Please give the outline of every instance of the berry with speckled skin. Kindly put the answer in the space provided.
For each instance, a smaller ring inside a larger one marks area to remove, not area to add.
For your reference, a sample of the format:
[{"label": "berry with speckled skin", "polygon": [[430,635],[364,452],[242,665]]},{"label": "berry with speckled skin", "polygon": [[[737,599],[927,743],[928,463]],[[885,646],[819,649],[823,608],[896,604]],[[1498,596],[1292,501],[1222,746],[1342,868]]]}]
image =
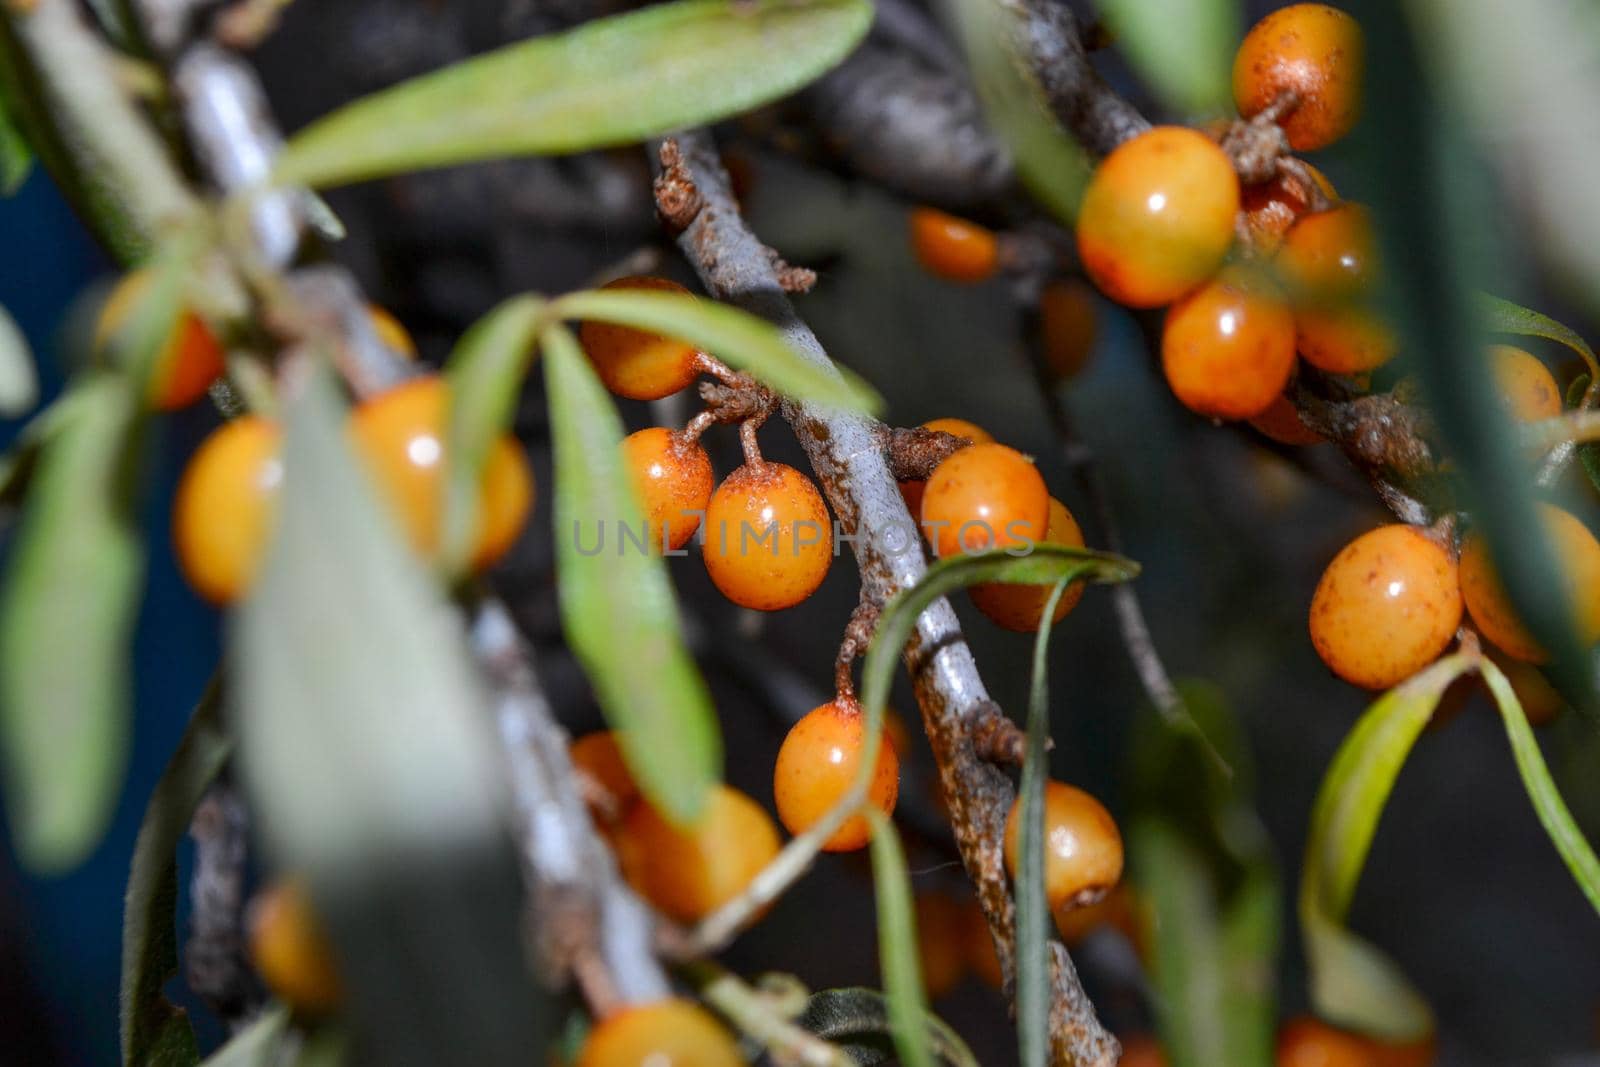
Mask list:
[{"label": "berry with speckled skin", "polygon": [[[151,366],[147,394],[151,406],[164,412],[185,408],[205,396],[209,387],[225,370],[224,349],[204,321],[189,309],[180,309],[169,335],[164,341]],[[125,275],[112,291],[102,308],[95,328],[95,347],[102,350],[110,348],[151,283],[153,276],[146,270],[137,270]]]},{"label": "berry with speckled skin", "polygon": [[1243,266],[1225,268],[1212,280],[1175,303],[1167,311],[1162,338],[1162,363],[1167,382],[1181,403],[1198,414],[1221,419],[1243,419],[1262,414],[1282,393],[1295,367],[1295,317],[1274,285],[1259,273]]},{"label": "berry with speckled skin", "polygon": [[1081,262],[1092,281],[1110,298],[1131,307],[1149,308],[1169,303],[1208,279],[1220,267],[1233,240],[1240,201],[1239,184],[1234,169],[1218,145],[1199,132],[1184,127],[1162,126],[1148,131],[1120,145],[1101,162],[1084,193],[1077,225],[1077,241]]},{"label": "berry with speckled skin", "polygon": [[1366,213],[1359,205],[1346,203],[1332,209],[1303,216],[1289,229],[1275,259],[1295,306],[1297,345],[1300,355],[1319,369],[1338,374],[1355,374],[1373,369],[1390,360],[1399,346],[1393,331],[1379,319],[1368,303],[1379,274],[1378,254]]},{"label": "berry with speckled skin", "polygon": [[[791,728],[779,751],[774,768],[774,796],[780,821],[791,834],[800,835],[825,817],[849,789],[859,770],[866,737],[866,721],[860,705],[854,699],[837,699],[812,710]],[[886,814],[892,813],[899,791],[899,760],[894,747],[884,736],[868,787],[866,802]],[[871,825],[863,814],[848,819],[823,845],[825,851],[843,852],[861,849],[871,838]]]},{"label": "berry with speckled skin", "polygon": [[647,544],[651,553],[681,549],[693,537],[709,504],[714,484],[712,465],[704,448],[696,441],[689,440],[680,432],[661,427],[652,427],[637,431],[624,439],[622,447],[625,462],[640,500],[647,528]]},{"label": "berry with speckled skin", "polygon": [[974,445],[951,454],[937,466],[927,482],[921,503],[921,523],[939,558],[986,549],[1021,546],[1044,539],[1048,526],[1050,497],[1043,479],[1029,458],[1003,445],[987,443]]},{"label": "berry with speckled skin", "polygon": [[274,994],[296,1011],[308,1015],[325,1015],[337,1009],[342,1001],[342,986],[333,953],[313,911],[310,896],[303,883],[282,880],[267,887],[251,903],[247,924],[251,962],[263,981]]},{"label": "berry with speckled skin", "polygon": [[1394,523],[1363,534],[1343,549],[1326,568],[1312,599],[1309,622],[1312,641],[1319,655],[1336,674],[1353,684],[1372,689],[1386,689],[1406,679],[1431,662],[1449,645],[1462,621],[1462,600],[1456,565],[1447,549],[1418,528]]},{"label": "berry with speckled skin", "polygon": [[[1112,816],[1093,796],[1068,784],[1052,780],[1046,783],[1044,802],[1044,848],[1046,897],[1052,909],[1089,904],[1101,899],[1120,881],[1125,855],[1120,833]],[[1020,859],[1020,796],[1012,805],[1005,826],[1004,855],[1008,870],[1015,879]]]},{"label": "berry with speckled skin", "polygon": [[1295,93],[1299,101],[1279,122],[1292,147],[1299,152],[1325,147],[1348,133],[1359,116],[1364,46],[1360,27],[1350,15],[1324,4],[1302,3],[1279,9],[1260,20],[1246,36],[1235,58],[1232,89],[1240,114],[1248,119],[1270,106],[1285,92]]},{"label": "berry with speckled skin", "polygon": [[704,812],[692,826],[676,827],[645,801],[635,803],[615,833],[618,862],[629,883],[659,910],[686,924],[698,921],[739,895],[779,851],[779,834],[768,813],[750,797],[730,787],[718,785],[707,798]]},{"label": "berry with speckled skin", "polygon": [[627,1007],[601,1021],[588,1035],[577,1058],[576,1067],[743,1067],[745,1062],[732,1035],[710,1014],[689,1000],[670,999],[645,1005]]},{"label": "berry with speckled skin", "polygon": [[[968,438],[972,443],[992,443],[995,439],[986,430],[967,420],[955,417],[945,417],[926,421],[921,428],[949,433],[955,436]],[[926,480],[908,479],[897,482],[912,518],[920,515],[921,503],[926,484]]]},{"label": "berry with speckled skin", "polygon": [[794,606],[809,597],[823,582],[832,559],[831,521],[821,496],[809,478],[793,468],[778,462],[747,463],[730,474],[713,494],[707,508],[703,557],[712,581],[731,602],[754,610],[772,611]]},{"label": "berry with speckled skin", "polygon": [[[1309,211],[1314,199],[1311,190],[1301,176],[1283,170],[1268,181],[1243,187],[1241,194],[1241,217],[1250,250],[1260,255],[1271,255],[1279,248],[1286,233],[1298,219]],[[1337,197],[1334,187],[1321,172],[1307,164],[1306,169],[1324,197],[1331,201]]]},{"label": "berry with speckled skin", "polygon": [[[698,350],[687,342],[616,324],[586,321],[580,325],[580,342],[601,380],[611,392],[630,399],[656,400],[678,392],[690,385],[700,372],[701,362]],[[667,279],[649,276],[629,276],[607,283],[603,289],[627,289],[689,294],[684,287]]]},{"label": "berry with speckled skin", "polygon": [[999,261],[998,240],[993,232],[979,225],[935,209],[923,207],[912,210],[909,216],[909,227],[912,250],[919,263],[931,274],[948,281],[970,284],[985,281],[996,273]]},{"label": "berry with speckled skin", "polygon": [[[1010,583],[985,583],[969,587],[968,593],[974,605],[995,624],[1013,632],[1036,633],[1053,585],[1026,585]],[[1083,534],[1071,512],[1058,499],[1050,498],[1045,542],[1081,548],[1085,546]],[[1071,584],[1064,590],[1053,616],[1053,622],[1060,622],[1080,601],[1085,587],[1080,580]]]},{"label": "berry with speckled skin", "polygon": [[[1486,542],[1478,531],[1473,531],[1463,542],[1460,567],[1462,593],[1468,613],[1483,636],[1513,658],[1541,664],[1550,658],[1516,614],[1499,580]],[[1600,597],[1593,592],[1600,588],[1600,543],[1581,521],[1561,508],[1542,503],[1537,507],[1545,535],[1563,580],[1562,587],[1575,593],[1576,602],[1572,605],[1575,636],[1585,648],[1600,638]]]},{"label": "berry with speckled skin", "polygon": [[1559,415],[1563,409],[1562,393],[1553,375],[1543,362],[1525,350],[1510,345],[1491,345],[1489,351],[1494,380],[1502,402],[1514,419],[1523,422],[1531,422]]}]

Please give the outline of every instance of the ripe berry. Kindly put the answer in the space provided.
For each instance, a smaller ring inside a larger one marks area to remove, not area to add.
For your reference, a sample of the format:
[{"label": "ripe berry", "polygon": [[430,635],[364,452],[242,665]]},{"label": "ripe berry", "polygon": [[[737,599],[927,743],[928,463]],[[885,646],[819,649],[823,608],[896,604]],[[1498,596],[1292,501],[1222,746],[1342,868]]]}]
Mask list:
[{"label": "ripe berry", "polygon": [[1077,226],[1079,256],[1092,281],[1110,298],[1131,307],[1156,307],[1173,301],[1211,276],[1223,262],[1233,238],[1240,197],[1237,175],[1219,146],[1199,132],[1183,127],[1157,127],[1122,144],[1102,161],[1084,193]]},{"label": "ripe berry", "polygon": [[1376,248],[1365,211],[1358,205],[1345,203],[1327,211],[1304,215],[1289,229],[1275,260],[1294,300],[1298,351],[1309,363],[1333,374],[1353,374],[1371,370],[1389,360],[1397,352],[1397,338],[1366,304],[1376,280],[1378,269]]},{"label": "ripe berry", "polygon": [[309,1015],[329,1014],[341,1004],[342,988],[333,953],[321,929],[304,885],[286,880],[267,887],[251,903],[248,925],[251,962],[267,987],[294,1010]]},{"label": "ripe berry", "polygon": [[710,501],[714,483],[712,466],[705,449],[679,432],[660,427],[651,427],[631,434],[623,441],[623,454],[641,503],[647,527],[647,544],[652,552],[661,553],[665,537],[665,548],[680,550],[693,536]]},{"label": "ripe berry", "polygon": [[418,357],[415,343],[409,332],[387,309],[372,303],[367,309],[370,325],[380,341],[393,352],[408,360],[414,360]]},{"label": "ripe berry", "polygon": [[[842,697],[813,709],[791,728],[780,749],[774,768],[774,795],[780,821],[791,834],[801,834],[821,820],[845,794],[857,775],[866,738],[865,717],[856,700]],[[887,814],[892,813],[898,794],[899,758],[886,737],[880,746],[865,802]],[[853,851],[866,845],[871,836],[870,824],[863,814],[848,819],[823,845],[825,851]]]},{"label": "ripe berry", "polygon": [[925,485],[920,518],[937,556],[944,558],[959,552],[1027,545],[1044,539],[1048,525],[1050,497],[1045,482],[1029,458],[1005,446],[986,442],[954,452],[937,466]]},{"label": "ripe berry", "polygon": [[[1517,615],[1498,578],[1487,544],[1476,530],[1463,543],[1460,566],[1462,595],[1469,615],[1484,637],[1514,658],[1533,663],[1547,662],[1549,654],[1538,644]],[[1538,505],[1543,530],[1563,579],[1563,587],[1576,593],[1576,602],[1571,605],[1573,622],[1580,645],[1587,647],[1600,638],[1600,598],[1593,594],[1600,585],[1600,543],[1581,521],[1562,509],[1546,504]]]},{"label": "ripe berry", "polygon": [[[1093,796],[1068,784],[1053,780],[1046,782],[1044,810],[1045,894],[1052,910],[1096,902],[1117,884],[1122,874],[1124,855],[1121,837],[1114,819]],[[1016,879],[1020,853],[1020,797],[1012,806],[1005,826],[1004,853],[1008,871]]]},{"label": "ripe berry", "polygon": [[[700,356],[695,347],[683,341],[623,326],[600,322],[584,322],[580,328],[580,340],[602,381],[611,392],[630,399],[656,400],[680,391],[692,383],[700,372]],[[647,276],[630,276],[607,283],[603,289],[634,289],[689,294],[687,289],[667,279]]]},{"label": "ripe berry", "polygon": [[1461,623],[1462,601],[1456,566],[1449,551],[1422,531],[1404,524],[1391,524],[1365,533],[1343,548],[1325,570],[1312,599],[1309,620],[1311,638],[1320,657],[1337,675],[1353,684],[1372,689],[1386,689],[1407,678],[1432,661],[1449,645]]},{"label": "ripe berry", "polygon": [[1543,362],[1525,350],[1507,345],[1492,345],[1489,349],[1495,383],[1503,403],[1513,418],[1521,422],[1531,422],[1559,415],[1563,409],[1562,393],[1553,375]]},{"label": "ripe berry", "polygon": [[1276,1053],[1276,1067],[1374,1067],[1369,1042],[1357,1035],[1338,1029],[1311,1017],[1300,1017],[1285,1024],[1279,1031]]},{"label": "ripe berry", "polygon": [[1279,9],[1259,21],[1246,36],[1236,56],[1233,71],[1233,92],[1240,114],[1248,119],[1271,105],[1284,93],[1293,92],[1299,101],[1279,122],[1291,145],[1298,152],[1325,147],[1349,132],[1359,116],[1364,44],[1359,25],[1348,14],[1323,4],[1303,3]]},{"label": "ripe berry", "polygon": [[[159,410],[172,411],[188,406],[205,395],[209,387],[224,371],[224,350],[205,323],[192,311],[182,309],[160,351],[154,358],[147,395],[152,406]],[[152,276],[147,270],[128,273],[112,291],[100,313],[95,332],[95,346],[103,351],[111,345],[118,332],[126,326],[142,295],[151,283]]]},{"label": "ripe berry", "polygon": [[931,274],[948,281],[967,283],[983,282],[994,274],[998,265],[998,244],[995,234],[982,226],[931,208],[922,207],[912,210],[909,216],[910,238],[913,252],[919,263]]},{"label": "ripe berry", "polygon": [[696,922],[740,894],[779,851],[779,836],[771,818],[753,799],[730,787],[718,786],[711,794],[700,818],[693,826],[676,827],[645,802],[635,803],[617,832],[618,859],[625,876],[632,886],[665,914],[685,923]]},{"label": "ripe berry", "polygon": [[940,999],[954,989],[967,970],[967,955],[963,938],[951,934],[960,930],[964,917],[961,904],[946,894],[939,892],[919,893],[915,900],[917,939],[924,986],[930,999]]},{"label": "ripe berry", "polygon": [[1097,331],[1096,323],[1097,317],[1093,293],[1089,287],[1077,279],[1054,279],[1044,286],[1039,299],[1039,326],[1042,349],[1046,364],[1057,380],[1069,380],[1081,373],[1091,354]]},{"label": "ripe berry", "polygon": [[[1313,192],[1301,176],[1284,170],[1266,182],[1243,187],[1241,194],[1241,216],[1251,250],[1259,255],[1272,255],[1280,247],[1284,236],[1297,219],[1308,212],[1314,200]],[[1320,171],[1306,163],[1305,168],[1324,197],[1331,200],[1337,196],[1334,187]]]},{"label": "ripe berry", "polygon": [[[602,824],[614,822],[621,818],[639,797],[639,789],[623,758],[614,731],[598,731],[575,739],[570,745],[569,754],[575,767],[589,778],[605,796],[590,799],[591,814]],[[598,799],[604,804],[595,804]]]},{"label": "ripe berry", "polygon": [[968,967],[984,984],[996,989],[1003,987],[1004,975],[985,916],[976,900],[971,900],[963,907],[963,922],[954,932],[962,943]]},{"label": "ripe berry", "polygon": [[[995,439],[986,430],[967,420],[954,417],[946,417],[930,420],[921,424],[922,428],[949,433],[955,436],[968,438],[972,443],[992,443]],[[914,518],[919,515],[926,481],[910,479],[897,482],[909,512]]]},{"label": "ripe berry", "polygon": [[[387,502],[395,509],[414,549],[429,560],[439,552],[444,498],[446,423],[448,412],[448,386],[441,377],[430,375],[415,378],[362,403],[350,415],[350,432]],[[534,495],[533,476],[522,448],[508,435],[495,442],[484,461],[472,560],[475,568],[487,568],[511,547],[531,511]]]},{"label": "ripe berry", "polygon": [[187,465],[176,494],[173,518],[173,536],[179,564],[188,582],[201,596],[218,605],[233,602],[247,591],[261,563],[271,532],[283,468],[280,454],[281,432],[276,424],[255,416],[244,416],[222,426],[205,439]]},{"label": "ripe berry", "polygon": [[[969,587],[969,595],[974,605],[987,617],[1002,628],[1016,632],[1035,633],[1054,585],[1025,585],[1001,583],[986,583]],[[1045,542],[1082,548],[1085,544],[1081,529],[1068,509],[1056,499],[1050,498]],[[1084,584],[1075,581],[1064,590],[1055,610],[1053,621],[1058,622],[1071,611],[1082,597]]]},{"label": "ripe berry", "polygon": [[1249,420],[1250,425],[1265,436],[1281,444],[1296,446],[1315,444],[1323,442],[1324,438],[1305,424],[1294,406],[1285,395],[1280,395],[1263,412]]},{"label": "ripe berry", "polygon": [[1180,402],[1196,413],[1215,418],[1238,419],[1262,414],[1282,393],[1295,366],[1295,322],[1288,306],[1268,280],[1244,267],[1225,268],[1212,280],[1175,303],[1167,311],[1162,340],[1162,362],[1168,382]]},{"label": "ripe berry", "polygon": [[1544,726],[1555,720],[1566,709],[1566,700],[1536,665],[1513,659],[1492,645],[1486,647],[1487,655],[1505,675],[1527,719],[1534,726]]},{"label": "ripe berry", "polygon": [[1136,946],[1140,939],[1133,903],[1125,883],[1119,883],[1101,900],[1092,904],[1071,908],[1057,909],[1053,912],[1054,924],[1064,943],[1071,947],[1078,945],[1092,933],[1107,927],[1116,928]]},{"label": "ripe berry", "polygon": [[763,462],[739,467],[715,490],[707,507],[703,557],[713,583],[730,600],[744,607],[767,611],[783,609],[802,602],[816,590],[826,576],[832,557],[831,523],[820,493],[804,474],[782,463]]},{"label": "ripe berry", "polygon": [[1136,1035],[1121,1039],[1123,1052],[1118,1067],[1166,1067],[1167,1061],[1161,1046],[1155,1039],[1147,1035]]},{"label": "ripe berry", "polygon": [[646,1005],[629,1007],[603,1020],[589,1033],[578,1056],[576,1067],[741,1067],[745,1062],[734,1039],[709,1013],[688,1000],[670,999]]}]

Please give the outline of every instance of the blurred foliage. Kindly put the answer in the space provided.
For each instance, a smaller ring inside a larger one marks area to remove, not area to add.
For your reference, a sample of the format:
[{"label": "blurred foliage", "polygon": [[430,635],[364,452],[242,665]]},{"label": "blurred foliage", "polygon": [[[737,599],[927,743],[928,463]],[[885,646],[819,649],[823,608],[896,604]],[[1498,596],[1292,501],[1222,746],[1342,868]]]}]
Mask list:
[{"label": "blurred foliage", "polygon": [[1226,115],[1233,105],[1231,77],[1233,55],[1243,31],[1239,0],[1097,0],[1097,4],[1122,53],[1168,108],[1189,119]]}]

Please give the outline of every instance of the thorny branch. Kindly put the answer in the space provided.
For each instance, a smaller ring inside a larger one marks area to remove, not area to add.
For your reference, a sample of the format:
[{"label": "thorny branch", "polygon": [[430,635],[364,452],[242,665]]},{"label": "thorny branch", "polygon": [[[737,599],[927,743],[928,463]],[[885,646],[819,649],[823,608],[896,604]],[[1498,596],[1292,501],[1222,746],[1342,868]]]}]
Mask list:
[{"label": "thorny branch", "polygon": [[192,910],[189,936],[184,949],[185,973],[188,986],[233,1030],[249,1020],[260,1008],[264,998],[246,960],[242,923],[248,844],[248,816],[235,785],[223,779],[210,787],[194,814],[189,832],[195,843],[195,859],[191,885]]}]

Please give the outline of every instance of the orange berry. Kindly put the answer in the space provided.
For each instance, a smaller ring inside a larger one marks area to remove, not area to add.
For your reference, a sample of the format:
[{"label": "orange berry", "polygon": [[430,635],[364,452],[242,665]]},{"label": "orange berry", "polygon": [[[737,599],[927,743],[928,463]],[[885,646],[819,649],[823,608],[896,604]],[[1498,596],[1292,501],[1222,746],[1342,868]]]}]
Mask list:
[{"label": "orange berry", "polygon": [[1365,1039],[1374,1067],[1430,1067],[1437,1055],[1435,1036],[1431,1034],[1423,1039],[1402,1044],[1388,1043],[1369,1038]]},{"label": "orange berry", "polygon": [[1044,480],[1028,457],[1003,445],[985,442],[957,451],[941,462],[928,479],[922,500],[921,521],[938,557],[948,557],[959,552],[1027,545],[1042,540],[1048,528],[1050,498]]},{"label": "orange berry", "polygon": [[826,507],[814,484],[798,470],[780,463],[763,462],[739,467],[715,490],[707,507],[703,557],[713,583],[732,602],[751,609],[770,611],[794,606],[809,597],[825,579],[832,557],[832,528]]},{"label": "orange berry", "polygon": [[962,942],[969,968],[984,984],[996,989],[1003,987],[1004,973],[987,922],[981,908],[975,900],[969,900],[963,908],[964,921],[955,932]]},{"label": "orange berry", "polygon": [[276,501],[283,474],[280,427],[256,416],[245,416],[223,425],[204,440],[187,465],[176,494],[173,517],[173,536],[179,564],[190,585],[202,596],[215,604],[227,604],[245,594],[259,569],[273,528]]},{"label": "orange berry", "polygon": [[745,1062],[733,1037],[713,1016],[692,1002],[681,999],[670,999],[646,1005],[629,1007],[604,1019],[589,1033],[578,1056],[576,1067],[741,1067]]},{"label": "orange berry", "polygon": [[380,341],[393,352],[408,360],[415,360],[418,354],[414,340],[406,329],[395,316],[386,309],[376,304],[369,304],[367,308],[369,323]]},{"label": "orange berry", "polygon": [[1295,317],[1271,283],[1257,273],[1238,266],[1222,270],[1214,279],[1173,304],[1166,314],[1162,343],[1163,368],[1172,391],[1188,409],[1209,417],[1228,419],[1248,418],[1262,413],[1283,393],[1295,366]]},{"label": "orange berry", "polygon": [[1303,3],[1276,10],[1257,23],[1246,36],[1236,56],[1233,71],[1233,92],[1240,114],[1248,119],[1265,109],[1286,92],[1295,93],[1299,101],[1279,122],[1295,151],[1317,150],[1339,139],[1352,129],[1359,115],[1364,46],[1360,27],[1350,15],[1324,4]]},{"label": "orange berry", "polygon": [[938,892],[919,893],[915,900],[917,939],[924,986],[930,999],[939,999],[953,990],[967,971],[967,953],[962,937],[951,934],[960,930],[965,917],[960,903],[946,894]]},{"label": "orange berry", "polygon": [[1332,209],[1303,216],[1287,232],[1275,260],[1295,302],[1297,349],[1309,363],[1333,374],[1354,374],[1371,370],[1393,358],[1399,344],[1394,334],[1366,304],[1378,274],[1376,247],[1364,208],[1347,202]]},{"label": "orange berry", "polygon": [[1123,1049],[1119,1067],[1166,1067],[1167,1061],[1161,1046],[1154,1038],[1147,1035],[1135,1035],[1121,1040]]},{"label": "orange berry", "polygon": [[[1243,187],[1241,194],[1241,215],[1252,251],[1269,256],[1279,248],[1286,233],[1299,217],[1308,212],[1313,201],[1312,191],[1300,176],[1287,172],[1280,172],[1268,181]],[[1325,198],[1333,199],[1337,196],[1333,186],[1321,172],[1307,164],[1306,169]]]},{"label": "orange berry", "polygon": [[[171,411],[186,407],[205,396],[210,386],[225,370],[225,358],[222,346],[204,322],[189,309],[180,309],[170,335],[154,358],[147,394],[150,404],[158,410]],[[95,332],[95,346],[103,351],[111,345],[118,332],[126,326],[141,297],[153,279],[148,270],[136,270],[124,276],[112,291],[101,310]]]},{"label": "orange berry", "polygon": [[[411,379],[359,405],[350,415],[350,432],[384,498],[396,511],[414,549],[429,560],[435,557],[440,547],[444,493],[446,422],[448,415],[448,385],[435,374]],[[476,568],[485,569],[510,549],[530,513],[534,497],[533,476],[523,449],[507,434],[493,444],[484,462],[472,561]]]},{"label": "orange berry", "polygon": [[[699,351],[687,342],[615,324],[585,321],[580,327],[580,340],[602,381],[611,392],[630,399],[645,400],[659,399],[680,391],[692,383],[700,372]],[[635,289],[689,294],[684,287],[667,279],[648,276],[629,276],[607,283],[603,289]]]},{"label": "orange berry", "polygon": [[618,831],[618,858],[626,879],[659,910],[682,922],[695,923],[740,894],[779,851],[779,836],[771,818],[754,800],[733,788],[719,785],[709,796],[703,814],[692,826],[675,827],[645,801],[634,804]]},{"label": "orange berry", "polygon": [[631,434],[623,441],[623,454],[642,506],[647,528],[647,543],[651,552],[661,553],[665,537],[666,549],[680,550],[693,536],[710,501],[714,483],[712,466],[705,449],[696,441],[689,441],[682,433],[661,427],[651,427]]},{"label": "orange berry", "polygon": [[[1534,663],[1547,662],[1548,654],[1533,638],[1514,610],[1497,576],[1488,546],[1476,530],[1463,541],[1460,565],[1462,594],[1468,613],[1483,636],[1513,658]],[[1600,598],[1593,594],[1600,586],[1600,543],[1580,520],[1556,506],[1541,503],[1538,508],[1544,532],[1567,589],[1577,592],[1576,602],[1570,604],[1577,640],[1586,648],[1600,638]]]},{"label": "orange berry", "polygon": [[1416,527],[1393,523],[1365,533],[1341,550],[1324,572],[1312,599],[1309,618],[1311,640],[1326,665],[1344,680],[1369,689],[1387,689],[1417,672],[1444,652],[1462,622],[1462,600],[1456,565],[1449,551]]},{"label": "orange berry", "polygon": [[1220,147],[1198,131],[1162,125],[1121,144],[1099,164],[1083,196],[1077,227],[1077,242],[1081,260],[1092,281],[1110,298],[1131,307],[1156,307],[1173,301],[1211,276],[1220,267],[1232,242],[1240,198],[1237,176]]},{"label": "orange berry", "polygon": [[909,513],[914,517],[919,515],[926,484],[925,480],[915,479],[897,481],[898,487],[905,502]]},{"label": "orange berry", "polygon": [[[1119,882],[1123,868],[1123,845],[1117,825],[1107,810],[1092,795],[1065,783],[1053,780],[1046,782],[1044,802],[1045,893],[1052,909],[1091,903],[1100,899]],[[1013,804],[1005,826],[1004,853],[1008,871],[1016,879],[1020,853],[1020,796]]]},{"label": "orange berry", "polygon": [[912,250],[919,263],[931,274],[948,281],[967,283],[981,282],[994,275],[998,265],[998,242],[993,232],[979,225],[932,208],[920,207],[909,212],[909,227]]},{"label": "orange berry", "polygon": [[[790,729],[779,751],[774,768],[774,795],[780,821],[791,834],[799,835],[823,819],[848,790],[858,772],[866,737],[864,713],[855,700],[840,698],[811,710]],[[886,737],[880,745],[865,802],[887,814],[892,813],[898,794],[899,758]],[[825,851],[852,851],[864,847],[871,838],[871,825],[863,814],[848,819],[823,845]]]},{"label": "orange berry", "polygon": [[1084,906],[1057,909],[1053,911],[1054,924],[1064,943],[1071,947],[1080,943],[1093,932],[1108,926],[1118,929],[1132,942],[1137,942],[1136,918],[1126,885],[1120,883],[1101,900]]},{"label": "orange berry", "polygon": [[294,881],[276,882],[262,891],[251,904],[248,925],[250,955],[254,967],[270,991],[299,1013],[324,1016],[337,1008],[342,1001],[342,988],[333,953],[320,927],[304,884]]},{"label": "orange berry", "polygon": [[1338,1029],[1306,1015],[1283,1025],[1279,1032],[1276,1053],[1276,1067],[1376,1067],[1368,1041],[1360,1036]]},{"label": "orange berry", "polygon": [[992,434],[971,421],[956,417],[941,417],[924,422],[921,428],[947,433],[957,437],[967,438],[974,444],[994,443],[995,439]]},{"label": "orange berry", "polygon": [[1494,379],[1502,401],[1513,418],[1521,422],[1532,422],[1560,415],[1563,409],[1562,392],[1553,375],[1543,362],[1525,350],[1507,345],[1492,345],[1489,350]]},{"label": "orange berry", "polygon": [[1302,421],[1298,412],[1287,396],[1280,394],[1264,411],[1249,420],[1250,425],[1265,436],[1281,444],[1296,446],[1322,443],[1325,439]]},{"label": "orange berry", "polygon": [[1046,364],[1057,379],[1069,380],[1077,376],[1088,362],[1097,333],[1095,299],[1090,288],[1078,279],[1053,279],[1043,287],[1039,302],[1039,326],[1042,349]]},{"label": "orange berry", "polygon": [[[1016,632],[1036,633],[1053,585],[1025,585],[1002,583],[986,583],[970,587],[968,591],[973,604],[987,617],[1002,628]],[[1082,548],[1085,544],[1081,529],[1068,509],[1058,500],[1050,498],[1045,542]],[[1071,611],[1082,597],[1084,584],[1075,581],[1064,590],[1053,616],[1053,621],[1058,622]]]},{"label": "orange berry", "polygon": [[606,795],[608,811],[598,811],[591,803],[591,813],[600,822],[611,822],[621,817],[639,797],[638,786],[627,766],[613,731],[606,730],[591,733],[575,739],[571,742],[569,753],[574,766],[589,777]]},{"label": "orange berry", "polygon": [[1511,658],[1492,645],[1486,647],[1486,654],[1505,674],[1518,701],[1531,725],[1542,726],[1554,721],[1566,707],[1566,700],[1536,665]]}]

